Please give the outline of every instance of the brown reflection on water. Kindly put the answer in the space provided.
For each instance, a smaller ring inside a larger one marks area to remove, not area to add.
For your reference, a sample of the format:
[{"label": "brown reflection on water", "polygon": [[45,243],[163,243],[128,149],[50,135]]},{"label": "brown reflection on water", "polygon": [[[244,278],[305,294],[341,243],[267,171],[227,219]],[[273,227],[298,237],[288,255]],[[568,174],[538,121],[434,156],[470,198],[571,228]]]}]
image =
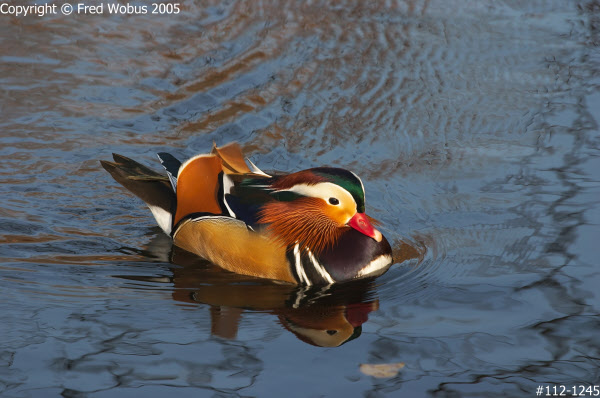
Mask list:
[{"label": "brown reflection on water", "polygon": [[[55,255],[46,257],[46,256],[23,258],[17,259],[22,262],[33,264],[48,264],[65,265],[69,264],[91,266],[101,266],[107,262],[132,262],[136,261],[136,257],[129,255]],[[143,258],[137,258],[138,261],[143,261]]]},{"label": "brown reflection on water", "polygon": [[57,241],[63,240],[67,239],[63,236],[46,234],[36,236],[26,235],[7,234],[0,236],[0,244],[5,243],[39,243]]}]

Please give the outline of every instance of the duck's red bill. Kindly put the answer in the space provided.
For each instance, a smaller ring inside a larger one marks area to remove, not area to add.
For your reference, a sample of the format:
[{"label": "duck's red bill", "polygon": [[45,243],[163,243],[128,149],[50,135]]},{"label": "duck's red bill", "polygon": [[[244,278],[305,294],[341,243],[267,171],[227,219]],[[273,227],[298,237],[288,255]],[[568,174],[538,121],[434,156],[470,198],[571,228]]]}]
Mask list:
[{"label": "duck's red bill", "polygon": [[349,226],[379,242],[382,240],[382,234],[376,229],[374,227],[368,219],[365,213],[356,213],[350,220],[348,223]]}]

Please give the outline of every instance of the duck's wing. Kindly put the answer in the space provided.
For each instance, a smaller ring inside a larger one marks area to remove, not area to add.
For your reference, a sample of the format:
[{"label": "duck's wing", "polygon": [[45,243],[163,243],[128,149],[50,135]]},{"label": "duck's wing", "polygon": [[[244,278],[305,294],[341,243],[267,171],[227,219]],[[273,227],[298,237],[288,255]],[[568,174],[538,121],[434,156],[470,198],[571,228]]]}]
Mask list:
[{"label": "duck's wing", "polygon": [[238,187],[244,185],[249,181],[271,179],[267,174],[254,172],[245,162],[240,146],[236,143],[231,143],[221,147],[214,146],[210,154],[199,155],[190,159],[182,164],[175,174],[177,190],[177,210],[174,218],[175,224],[180,223],[184,218],[197,217],[203,214],[226,216],[238,219],[252,225],[254,217],[253,215],[264,201],[270,198],[264,194],[262,188],[258,190],[254,189],[240,191]]},{"label": "duck's wing", "polygon": [[221,161],[222,169],[219,198],[224,210],[222,214],[226,215],[244,222],[251,228],[255,226],[258,218],[257,214],[265,203],[274,198],[270,195],[272,191],[270,184],[273,178],[245,159],[238,143],[231,143],[221,147],[214,146],[210,154]]},{"label": "duck's wing", "polygon": [[[223,166],[223,171],[227,174],[261,177],[271,177],[258,168],[248,159],[244,157],[240,145],[234,142],[218,148],[214,143],[211,153],[221,159]],[[250,167],[246,164],[249,163]]]}]

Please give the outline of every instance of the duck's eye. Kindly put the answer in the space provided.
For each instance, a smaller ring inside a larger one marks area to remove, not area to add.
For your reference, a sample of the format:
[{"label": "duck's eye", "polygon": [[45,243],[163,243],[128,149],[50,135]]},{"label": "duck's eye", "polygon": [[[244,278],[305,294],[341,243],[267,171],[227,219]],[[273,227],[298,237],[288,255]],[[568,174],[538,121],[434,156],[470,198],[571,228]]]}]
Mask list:
[{"label": "duck's eye", "polygon": [[325,332],[329,335],[333,335],[337,334],[337,330],[328,330]]},{"label": "duck's eye", "polygon": [[332,205],[337,205],[339,204],[339,200],[337,198],[331,197],[329,199],[329,203]]}]

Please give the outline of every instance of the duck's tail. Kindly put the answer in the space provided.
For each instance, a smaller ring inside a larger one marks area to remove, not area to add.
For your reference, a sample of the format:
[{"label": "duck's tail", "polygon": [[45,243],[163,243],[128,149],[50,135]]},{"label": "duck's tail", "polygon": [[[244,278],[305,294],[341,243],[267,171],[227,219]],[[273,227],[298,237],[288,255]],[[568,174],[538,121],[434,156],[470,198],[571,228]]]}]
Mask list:
[{"label": "duck's tail", "polygon": [[[173,219],[177,206],[176,194],[173,186],[170,177],[162,175],[151,169],[133,160],[121,155],[113,154],[114,162],[100,160],[101,165],[111,174],[114,179],[134,194],[145,202],[153,214],[158,224],[165,233],[170,236],[173,224]],[[169,155],[172,161],[178,162],[175,158]],[[167,154],[160,154],[163,156]]]}]

